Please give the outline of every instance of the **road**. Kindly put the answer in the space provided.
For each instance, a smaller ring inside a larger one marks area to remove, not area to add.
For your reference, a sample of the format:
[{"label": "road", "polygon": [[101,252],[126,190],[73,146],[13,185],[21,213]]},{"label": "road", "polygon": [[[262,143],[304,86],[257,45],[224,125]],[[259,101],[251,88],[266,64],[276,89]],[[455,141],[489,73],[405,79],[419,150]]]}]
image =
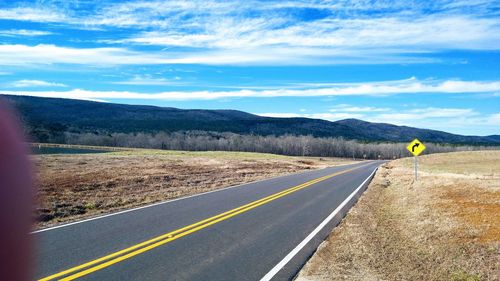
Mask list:
[{"label": "road", "polygon": [[160,203],[111,215],[40,231],[33,233],[38,244],[36,279],[41,280],[259,280],[291,280],[331,230],[338,223],[366,185],[381,161],[372,161],[299,173],[246,184],[198,195]]}]

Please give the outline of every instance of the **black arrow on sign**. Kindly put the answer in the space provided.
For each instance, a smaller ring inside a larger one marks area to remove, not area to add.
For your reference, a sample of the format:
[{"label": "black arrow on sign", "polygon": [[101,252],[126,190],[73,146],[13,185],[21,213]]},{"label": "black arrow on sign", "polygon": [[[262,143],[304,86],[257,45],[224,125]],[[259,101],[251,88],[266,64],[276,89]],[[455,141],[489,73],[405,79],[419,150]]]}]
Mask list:
[{"label": "black arrow on sign", "polygon": [[412,152],[414,152],[415,148],[418,147],[419,147],[419,143],[417,143],[413,145],[412,148]]}]

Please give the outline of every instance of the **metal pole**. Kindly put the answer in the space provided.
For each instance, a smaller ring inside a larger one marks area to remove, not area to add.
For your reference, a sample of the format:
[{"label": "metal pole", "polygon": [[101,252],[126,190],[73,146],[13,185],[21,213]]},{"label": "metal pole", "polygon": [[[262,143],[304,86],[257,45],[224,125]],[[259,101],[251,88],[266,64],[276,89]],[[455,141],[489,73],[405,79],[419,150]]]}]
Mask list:
[{"label": "metal pole", "polygon": [[418,161],[417,156],[414,156],[414,163],[415,177],[415,181],[418,181]]}]

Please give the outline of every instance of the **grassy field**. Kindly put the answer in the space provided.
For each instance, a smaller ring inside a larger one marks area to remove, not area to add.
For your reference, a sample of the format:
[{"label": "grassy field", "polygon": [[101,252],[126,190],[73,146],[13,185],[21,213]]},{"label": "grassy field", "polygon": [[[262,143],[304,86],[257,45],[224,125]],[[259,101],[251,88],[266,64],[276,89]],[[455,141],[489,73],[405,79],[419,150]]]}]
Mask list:
[{"label": "grassy field", "polygon": [[500,151],[479,151],[429,155],[420,157],[421,178],[416,183],[413,178],[413,159],[400,159],[389,163],[380,168],[371,184],[356,206],[352,209],[340,226],[336,228],[301,271],[297,279],[301,281],[312,280],[453,280],[457,281],[500,280]]},{"label": "grassy field", "polygon": [[257,180],[302,171],[353,162],[345,159],[325,158],[291,157],[258,153],[228,152],[197,152],[133,149],[133,150],[96,154],[67,154],[35,155],[31,157],[36,165],[38,182],[38,203],[36,228],[44,227],[143,205]]}]

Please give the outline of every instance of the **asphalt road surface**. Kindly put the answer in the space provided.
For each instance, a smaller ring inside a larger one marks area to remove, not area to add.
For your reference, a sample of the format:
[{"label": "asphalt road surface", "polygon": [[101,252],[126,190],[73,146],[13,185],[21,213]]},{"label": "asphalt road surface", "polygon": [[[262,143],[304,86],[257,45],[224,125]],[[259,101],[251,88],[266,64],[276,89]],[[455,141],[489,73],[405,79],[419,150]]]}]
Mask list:
[{"label": "asphalt road surface", "polygon": [[291,280],[321,242],[341,219],[363,191],[381,161],[371,161],[278,177],[148,206],[98,218],[47,229],[33,233],[38,243],[36,280],[203,280]]}]

